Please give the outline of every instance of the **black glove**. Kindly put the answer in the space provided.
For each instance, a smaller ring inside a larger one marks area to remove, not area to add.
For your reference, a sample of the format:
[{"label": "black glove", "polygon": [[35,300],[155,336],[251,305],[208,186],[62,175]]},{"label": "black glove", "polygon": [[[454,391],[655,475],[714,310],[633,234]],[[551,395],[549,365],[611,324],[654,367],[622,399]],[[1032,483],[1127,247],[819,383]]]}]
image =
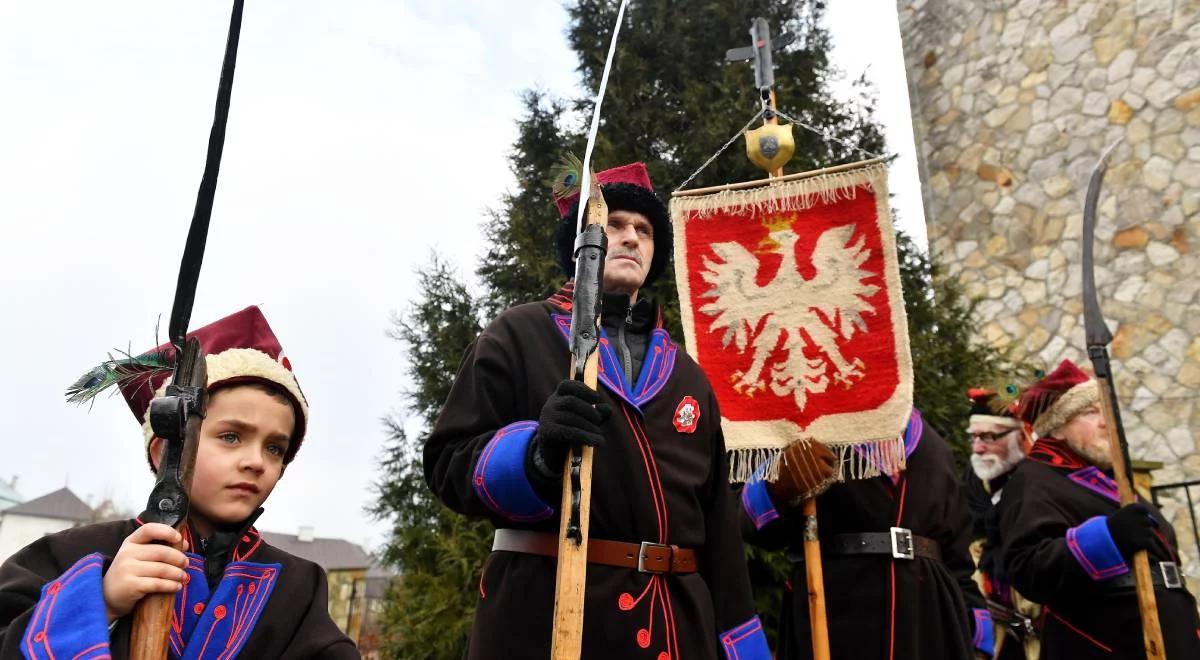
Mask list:
[{"label": "black glove", "polygon": [[1156,536],[1153,530],[1159,525],[1152,516],[1150,508],[1145,503],[1137,502],[1123,507],[1107,517],[1107,525],[1111,536],[1118,549],[1127,562],[1131,559],[1134,553],[1140,550],[1148,550],[1153,548],[1156,542]]},{"label": "black glove", "polygon": [[560,479],[567,454],[571,448],[585,445],[595,447],[599,446],[605,441],[600,427],[610,417],[612,410],[608,404],[601,402],[600,395],[584,383],[568,379],[561,382],[543,406],[538,422],[539,426],[531,445],[530,457],[533,468],[540,477],[553,480]]}]

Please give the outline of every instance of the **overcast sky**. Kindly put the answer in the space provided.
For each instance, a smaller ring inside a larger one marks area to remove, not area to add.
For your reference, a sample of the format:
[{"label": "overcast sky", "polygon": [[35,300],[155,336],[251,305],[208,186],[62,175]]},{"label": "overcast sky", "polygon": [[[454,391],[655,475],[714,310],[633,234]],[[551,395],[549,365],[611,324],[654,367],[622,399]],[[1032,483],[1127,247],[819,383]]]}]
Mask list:
[{"label": "overcast sky", "polygon": [[[401,411],[399,394],[407,385],[400,346],[385,337],[392,312],[405,310],[414,296],[415,272],[435,249],[469,273],[482,248],[477,225],[513,181],[506,161],[524,88],[539,87],[559,96],[576,94],[575,60],[565,39],[566,14],[558,0],[491,0],[436,3],[393,0],[258,0],[247,3],[222,170],[192,324],[200,326],[252,303],[262,305],[312,404],[312,420],[304,447],[271,498],[258,527],[286,533],[311,524],[319,536],[342,537],[375,547],[387,529],[363,515],[384,437],[379,418]],[[153,346],[156,318],[169,316],[179,260],[203,165],[230,8],[223,2],[43,0],[0,4],[0,338],[9,375],[0,379],[0,478],[19,477],[17,489],[29,499],[66,485],[79,495],[140,511],[153,479],[144,463],[140,430],[120,397],[98,399],[91,411],[65,405],[62,390],[116,346],[139,352]],[[903,155],[890,174],[902,225],[922,243],[925,239],[894,1],[831,3],[828,20],[835,42],[834,62],[853,76],[866,70],[877,86],[890,149]],[[745,117],[729,117],[731,133]]]}]

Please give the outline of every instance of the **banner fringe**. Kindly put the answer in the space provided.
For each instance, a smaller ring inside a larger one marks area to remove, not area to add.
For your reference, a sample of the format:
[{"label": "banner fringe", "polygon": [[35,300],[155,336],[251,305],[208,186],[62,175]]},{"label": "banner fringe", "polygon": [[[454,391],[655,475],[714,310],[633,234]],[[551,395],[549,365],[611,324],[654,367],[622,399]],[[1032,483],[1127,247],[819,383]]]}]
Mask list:
[{"label": "banner fringe", "polygon": [[684,214],[693,213],[698,217],[707,217],[718,211],[741,213],[752,213],[756,215],[811,209],[818,201],[828,204],[844,199],[854,199],[860,187],[872,190],[872,181],[881,175],[886,177],[886,164],[878,164],[855,170],[833,173],[745,190],[727,190],[704,196],[673,198],[670,203],[671,215],[678,219]]},{"label": "banner fringe", "polygon": [[[906,468],[905,439],[901,436],[881,440],[834,445],[825,444],[834,454],[837,464],[836,482],[841,482],[895,474]],[[728,451],[729,463],[729,479],[731,483],[744,483],[754,480],[777,481],[781,466],[787,462],[782,448],[742,448]],[[801,440],[805,444],[816,440]]]}]

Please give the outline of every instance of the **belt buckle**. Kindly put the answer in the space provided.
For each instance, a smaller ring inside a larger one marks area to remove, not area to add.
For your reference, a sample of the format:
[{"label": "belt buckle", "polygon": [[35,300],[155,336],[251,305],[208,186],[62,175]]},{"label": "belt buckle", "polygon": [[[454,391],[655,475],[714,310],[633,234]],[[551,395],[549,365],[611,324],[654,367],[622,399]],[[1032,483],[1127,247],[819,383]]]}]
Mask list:
[{"label": "belt buckle", "polygon": [[[670,568],[671,548],[669,545],[642,541],[640,545],[637,566],[638,573],[657,574],[664,574],[668,572]],[[645,561],[647,557],[647,550],[651,548],[661,549],[665,550],[667,557],[667,566],[665,570],[646,569],[645,565]]]},{"label": "belt buckle", "polygon": [[912,531],[906,528],[896,527],[890,527],[890,535],[892,554],[893,558],[899,559],[914,560],[915,556]]},{"label": "belt buckle", "polygon": [[1168,589],[1179,589],[1183,587],[1182,578],[1177,563],[1168,561],[1159,562],[1159,568],[1164,582],[1164,586]]}]

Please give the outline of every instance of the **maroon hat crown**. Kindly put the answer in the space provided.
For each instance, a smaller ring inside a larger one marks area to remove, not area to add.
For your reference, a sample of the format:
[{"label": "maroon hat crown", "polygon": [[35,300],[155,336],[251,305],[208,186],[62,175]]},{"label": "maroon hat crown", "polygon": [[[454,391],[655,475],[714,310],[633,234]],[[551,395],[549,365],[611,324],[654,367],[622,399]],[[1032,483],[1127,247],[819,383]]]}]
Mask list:
[{"label": "maroon hat crown", "polygon": [[[595,174],[596,181],[601,184],[623,183],[637,186],[653,192],[653,188],[645,165],[640,162],[636,162],[603,171]],[[579,192],[569,196],[555,200],[560,218],[565,218],[579,199]]]},{"label": "maroon hat crown", "polygon": [[1098,402],[1099,396],[1095,381],[1085,372],[1069,360],[1063,360],[1053,371],[1027,389],[1021,397],[1017,412],[1020,419],[1033,426],[1034,432],[1043,437],[1066,423],[1075,415]]}]

